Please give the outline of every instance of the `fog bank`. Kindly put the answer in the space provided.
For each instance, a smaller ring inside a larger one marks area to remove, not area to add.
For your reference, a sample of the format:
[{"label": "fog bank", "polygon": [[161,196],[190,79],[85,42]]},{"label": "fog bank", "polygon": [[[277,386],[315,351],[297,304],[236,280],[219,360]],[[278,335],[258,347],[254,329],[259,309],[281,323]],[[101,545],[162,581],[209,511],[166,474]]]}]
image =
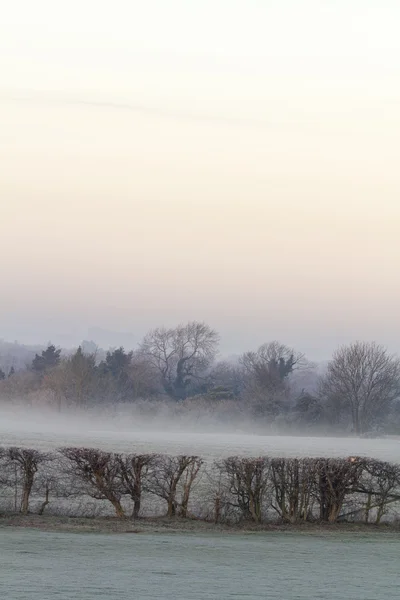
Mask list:
[{"label": "fog bank", "polygon": [[400,438],[363,439],[352,437],[309,437],[303,432],[296,436],[270,434],[250,421],[221,423],[212,414],[195,420],[183,417],[172,419],[172,415],[161,411],[155,416],[139,414],[137,405],[125,405],[94,413],[89,411],[60,413],[24,407],[0,408],[0,444],[51,449],[69,445],[93,447],[111,451],[144,453],[195,454],[211,459],[233,455],[254,456],[262,455],[295,457],[314,456],[341,457],[358,455],[400,463]]}]

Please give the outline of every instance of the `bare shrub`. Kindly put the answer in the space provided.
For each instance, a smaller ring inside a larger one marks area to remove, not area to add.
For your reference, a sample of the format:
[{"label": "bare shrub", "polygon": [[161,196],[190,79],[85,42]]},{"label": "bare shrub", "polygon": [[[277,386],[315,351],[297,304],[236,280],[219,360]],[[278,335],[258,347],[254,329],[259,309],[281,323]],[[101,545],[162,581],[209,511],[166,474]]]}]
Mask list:
[{"label": "bare shrub", "polygon": [[[188,507],[191,489],[196,478],[203,463],[202,459],[196,456],[178,455],[180,456],[159,456],[150,475],[148,487],[149,491],[167,502],[167,516],[171,517],[176,516],[178,507],[180,507],[180,516],[186,517],[188,514]],[[181,491],[181,497],[178,499],[178,491]]]},{"label": "bare shrub", "polygon": [[120,455],[95,449],[87,448],[76,448],[71,447],[59,449],[59,452],[68,460],[70,467],[70,473],[75,480],[84,484],[84,488],[83,493],[87,493],[91,497],[98,500],[107,500],[113,505],[117,517],[124,517],[125,513],[121,503],[122,491],[121,484],[120,471],[121,459]]},{"label": "bare shrub", "polygon": [[148,485],[148,481],[151,471],[155,464],[157,459],[157,455],[148,454],[140,455],[131,454],[127,455],[118,455],[117,459],[119,463],[119,475],[121,484],[121,488],[124,494],[128,495],[133,500],[133,511],[132,515],[134,519],[139,517],[141,506],[142,494]]},{"label": "bare shrub", "polygon": [[268,482],[269,466],[269,461],[266,457],[252,458],[241,458],[236,456],[227,458],[218,464],[220,471],[227,474],[229,490],[232,497],[232,504],[239,509],[242,518],[246,519],[250,519],[257,523],[261,523],[263,511],[263,503]]},{"label": "bare shrub", "polygon": [[8,447],[10,448],[3,449],[1,459],[3,466],[3,473],[5,476],[5,481],[9,487],[14,487],[14,507],[17,511],[18,501],[18,497],[20,494],[19,511],[23,514],[28,514],[29,510],[29,504],[32,491],[39,468],[42,464],[50,460],[50,455],[31,448]]},{"label": "bare shrub", "polygon": [[316,464],[315,460],[308,458],[301,459],[295,458],[275,458],[271,460],[271,469],[270,473],[272,490],[272,507],[284,522],[294,523],[303,520],[303,521],[312,519],[313,498],[312,494],[315,480]]},{"label": "bare shrub", "polygon": [[319,518],[323,521],[333,523],[337,521],[343,506],[344,501],[348,495],[354,494],[358,487],[365,465],[365,460],[358,457],[351,457],[347,459],[333,459],[323,458],[315,459],[316,469],[316,485],[315,494],[319,507]]},{"label": "bare shrub", "polygon": [[371,511],[376,509],[375,515],[375,523],[379,524],[382,518],[387,511],[389,504],[400,501],[400,465],[381,461],[373,459],[366,459],[363,475],[358,486],[358,491],[367,496],[367,498],[364,509],[364,514],[365,522],[369,523]]}]

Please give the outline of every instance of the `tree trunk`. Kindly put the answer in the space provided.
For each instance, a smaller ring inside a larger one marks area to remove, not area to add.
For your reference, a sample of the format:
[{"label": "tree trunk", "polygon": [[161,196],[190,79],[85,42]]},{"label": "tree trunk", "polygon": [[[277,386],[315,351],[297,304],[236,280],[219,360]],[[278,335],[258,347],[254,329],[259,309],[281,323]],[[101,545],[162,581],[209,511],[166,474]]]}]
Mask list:
[{"label": "tree trunk", "polygon": [[380,503],[378,507],[376,519],[376,524],[380,524],[382,517],[384,514],[384,502],[380,502]]},{"label": "tree trunk", "polygon": [[49,486],[46,486],[46,488],[45,499],[40,508],[38,513],[40,516],[43,515],[44,511],[46,507],[49,503]]},{"label": "tree trunk", "polygon": [[215,524],[218,524],[220,520],[221,512],[221,500],[219,496],[218,495],[215,499],[214,504],[214,520]]},{"label": "tree trunk", "polygon": [[117,517],[119,518],[123,518],[125,517],[125,513],[122,507],[121,503],[117,498],[113,497],[114,498],[110,498],[110,501],[114,507],[116,514]]},{"label": "tree trunk", "polygon": [[21,510],[20,510],[22,514],[27,515],[29,510],[29,501],[32,488],[33,484],[33,475],[28,475],[25,480],[24,483],[22,495],[21,506]]},{"label": "tree trunk", "polygon": [[187,518],[188,512],[188,505],[187,500],[189,499],[184,499],[182,502],[180,509],[180,516],[183,518]]},{"label": "tree trunk", "polygon": [[170,517],[175,517],[176,515],[176,506],[175,497],[173,496],[168,499],[168,505],[167,516]]},{"label": "tree trunk", "polygon": [[341,507],[340,503],[334,503],[330,506],[328,520],[330,523],[334,523],[337,521],[341,508]]},{"label": "tree trunk", "polygon": [[18,509],[18,479],[17,470],[17,466],[15,463],[14,468],[14,512],[17,513]]},{"label": "tree trunk", "polygon": [[249,510],[252,518],[255,523],[260,523],[261,521],[261,507],[259,502],[255,499],[253,494],[251,492],[249,499]]},{"label": "tree trunk", "polygon": [[134,500],[134,505],[133,512],[132,517],[133,515],[133,519],[138,519],[139,517],[140,510],[141,506],[141,501],[140,497],[136,497]]},{"label": "tree trunk", "polygon": [[180,511],[180,516],[184,518],[187,518],[188,510],[188,506],[190,494],[191,482],[187,482],[184,487]]},{"label": "tree trunk", "polygon": [[327,521],[328,519],[327,501],[326,492],[326,482],[325,478],[321,475],[320,474],[319,481],[320,504],[320,520],[323,521]]},{"label": "tree trunk", "polygon": [[361,431],[360,428],[359,411],[358,407],[355,407],[352,412],[353,412],[353,424],[354,432],[357,436],[360,435]]},{"label": "tree trunk", "polygon": [[372,496],[371,491],[368,495],[367,504],[366,502],[365,511],[365,523],[368,523],[369,521],[369,516],[372,505]]},{"label": "tree trunk", "polygon": [[136,520],[139,516],[141,505],[142,488],[141,479],[142,466],[136,464],[135,473],[135,479],[133,487],[133,493],[132,497],[134,504],[133,513],[132,517]]}]

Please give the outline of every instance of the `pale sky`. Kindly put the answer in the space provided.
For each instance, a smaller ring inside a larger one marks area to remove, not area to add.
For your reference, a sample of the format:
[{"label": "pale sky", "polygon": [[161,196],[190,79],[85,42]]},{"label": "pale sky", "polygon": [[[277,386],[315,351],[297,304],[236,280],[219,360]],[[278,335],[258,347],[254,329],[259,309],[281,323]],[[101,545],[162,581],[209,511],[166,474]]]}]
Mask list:
[{"label": "pale sky", "polygon": [[376,340],[400,352],[400,183],[399,156],[400,124],[400,3],[396,0],[107,0],[14,0],[0,4],[0,244],[1,256],[0,337],[23,341],[79,343],[90,327],[132,332],[139,339],[148,328],[194,319],[206,321],[221,332],[223,353],[239,353],[274,338],[307,352],[312,359],[327,359],[337,344],[355,339]]}]

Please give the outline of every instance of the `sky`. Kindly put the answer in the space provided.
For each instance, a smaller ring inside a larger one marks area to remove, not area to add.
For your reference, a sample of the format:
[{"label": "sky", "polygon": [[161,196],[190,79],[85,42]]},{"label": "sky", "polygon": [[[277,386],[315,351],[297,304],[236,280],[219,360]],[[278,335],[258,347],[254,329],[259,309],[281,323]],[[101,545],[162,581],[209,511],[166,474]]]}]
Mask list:
[{"label": "sky", "polygon": [[392,351],[400,351],[400,279],[400,171],[398,167],[398,141],[400,137],[400,4],[395,0],[163,0],[68,0],[15,0],[2,6],[0,29],[0,246],[1,257],[0,338],[25,342],[76,344],[97,327],[112,332],[131,333],[137,341],[150,328],[193,320],[205,321],[220,332],[222,353],[235,354],[276,338],[307,353],[314,360],[327,360],[336,346],[356,339],[381,341]]}]

